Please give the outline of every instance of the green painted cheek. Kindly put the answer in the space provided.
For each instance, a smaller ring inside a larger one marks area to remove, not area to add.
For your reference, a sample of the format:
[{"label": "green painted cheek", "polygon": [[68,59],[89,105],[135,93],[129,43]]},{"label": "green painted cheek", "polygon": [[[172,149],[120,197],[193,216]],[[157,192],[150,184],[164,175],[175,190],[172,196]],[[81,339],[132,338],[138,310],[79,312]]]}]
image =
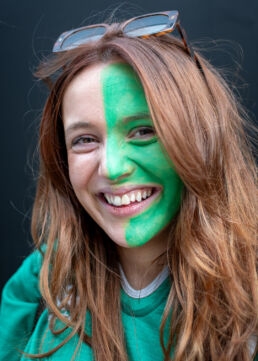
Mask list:
[{"label": "green painted cheek", "polygon": [[152,203],[146,210],[133,217],[125,219],[123,226],[125,234],[125,239],[129,246],[133,247],[142,245],[147,242],[152,238],[168,224],[179,210],[183,185],[168,157],[164,154],[158,141],[137,143],[128,139],[128,135],[131,130],[139,126],[153,125],[151,119],[141,119],[124,124],[123,118],[140,113],[149,113],[148,107],[143,89],[139,79],[134,71],[129,65],[122,63],[115,63],[107,66],[102,70],[101,77],[105,114],[107,125],[107,167],[109,179],[117,180],[117,185],[141,185],[155,184],[162,187],[162,192]]}]

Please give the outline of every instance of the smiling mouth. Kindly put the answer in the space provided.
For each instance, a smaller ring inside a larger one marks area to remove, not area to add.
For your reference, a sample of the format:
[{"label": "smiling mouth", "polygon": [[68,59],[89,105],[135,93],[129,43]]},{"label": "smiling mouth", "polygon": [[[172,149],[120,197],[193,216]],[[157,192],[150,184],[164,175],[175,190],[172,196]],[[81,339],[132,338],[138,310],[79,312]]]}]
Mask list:
[{"label": "smiling mouth", "polygon": [[102,203],[104,203],[108,208],[117,209],[123,209],[125,208],[134,210],[140,206],[141,207],[148,203],[150,203],[153,198],[156,198],[157,194],[160,193],[161,189],[157,187],[142,187],[144,188],[135,189],[131,191],[122,194],[104,193],[99,193],[99,197]]}]

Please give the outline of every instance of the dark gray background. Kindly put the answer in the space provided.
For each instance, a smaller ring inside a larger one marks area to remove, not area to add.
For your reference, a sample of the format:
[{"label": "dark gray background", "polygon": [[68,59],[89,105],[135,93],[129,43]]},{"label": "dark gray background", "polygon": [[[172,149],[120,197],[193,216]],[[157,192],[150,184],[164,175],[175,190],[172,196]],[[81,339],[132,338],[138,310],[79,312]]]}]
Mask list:
[{"label": "dark gray background", "polygon": [[[41,58],[49,53],[55,40],[61,32],[83,25],[102,22],[119,3],[106,0],[72,0],[41,0],[0,0],[0,37],[1,55],[0,59],[1,85],[1,178],[1,218],[0,288],[17,268],[32,248],[32,241],[30,235],[30,215],[35,188],[36,168],[34,153],[40,114],[48,91],[34,79],[32,73]],[[172,1],[164,0],[155,1],[149,0],[142,0],[137,3],[123,3],[121,9],[117,14],[118,19],[127,18],[146,13],[165,10],[179,10],[182,24],[186,31],[191,42],[202,41],[207,47],[205,54],[212,63],[222,69],[239,88],[239,93],[253,120],[257,119],[258,111],[257,101],[258,65],[258,0],[176,0]],[[218,43],[213,40],[223,40]]]}]

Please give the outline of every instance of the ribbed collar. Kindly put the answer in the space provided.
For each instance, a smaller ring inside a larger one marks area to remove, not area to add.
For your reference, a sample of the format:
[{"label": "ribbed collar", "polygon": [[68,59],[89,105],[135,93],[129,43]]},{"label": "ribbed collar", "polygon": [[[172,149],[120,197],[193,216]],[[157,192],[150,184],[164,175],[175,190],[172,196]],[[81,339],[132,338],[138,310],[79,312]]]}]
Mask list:
[{"label": "ribbed collar", "polygon": [[171,286],[171,281],[168,276],[157,289],[152,293],[148,296],[140,298],[133,298],[127,295],[121,287],[121,303],[122,311],[128,314],[128,315],[137,316],[141,317],[146,315],[151,312],[158,307],[161,303],[165,303],[169,293]]},{"label": "ribbed collar", "polygon": [[168,266],[165,266],[162,271],[151,283],[142,289],[138,290],[134,289],[129,283],[125,275],[121,265],[119,263],[119,267],[121,276],[121,285],[126,294],[133,298],[137,299],[146,297],[153,293],[164,281],[168,276],[169,274],[169,270]]}]

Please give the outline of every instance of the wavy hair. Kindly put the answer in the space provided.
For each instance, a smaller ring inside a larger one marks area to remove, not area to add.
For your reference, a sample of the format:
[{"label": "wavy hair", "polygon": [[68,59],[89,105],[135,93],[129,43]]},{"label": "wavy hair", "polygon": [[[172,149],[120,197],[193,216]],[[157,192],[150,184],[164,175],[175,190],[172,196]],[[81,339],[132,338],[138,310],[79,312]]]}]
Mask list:
[{"label": "wavy hair", "polygon": [[[61,108],[64,92],[74,77],[82,70],[94,63],[105,62],[118,58],[131,65],[141,80],[156,131],[185,186],[181,208],[171,229],[166,256],[171,275],[172,284],[160,327],[160,339],[165,361],[169,361],[172,347],[175,361],[250,361],[250,354],[248,342],[251,336],[257,334],[258,303],[256,263],[256,232],[257,220],[255,174],[255,165],[244,129],[246,125],[246,115],[220,74],[197,52],[205,77],[186,52],[183,45],[172,35],[146,39],[128,38],[112,28],[101,40],[55,55],[41,63],[36,73],[37,77],[48,82],[53,78],[41,121],[39,142],[40,146],[40,169],[32,222],[32,234],[37,248],[47,244],[40,276],[40,290],[51,315],[50,328],[53,334],[62,332],[70,326],[72,331],[66,340],[49,352],[32,356],[36,358],[45,357],[52,354],[78,332],[81,342],[85,342],[92,347],[96,361],[127,361],[127,357],[120,308],[120,281],[117,252],[114,244],[89,216],[77,200],[69,179]],[[84,334],[86,314],[89,310],[92,318],[92,336]],[[166,321],[170,324],[169,341],[165,346],[164,333]],[[58,318],[66,326],[61,330],[55,330],[55,322]],[[69,310],[69,319],[63,314],[63,309]]]}]

